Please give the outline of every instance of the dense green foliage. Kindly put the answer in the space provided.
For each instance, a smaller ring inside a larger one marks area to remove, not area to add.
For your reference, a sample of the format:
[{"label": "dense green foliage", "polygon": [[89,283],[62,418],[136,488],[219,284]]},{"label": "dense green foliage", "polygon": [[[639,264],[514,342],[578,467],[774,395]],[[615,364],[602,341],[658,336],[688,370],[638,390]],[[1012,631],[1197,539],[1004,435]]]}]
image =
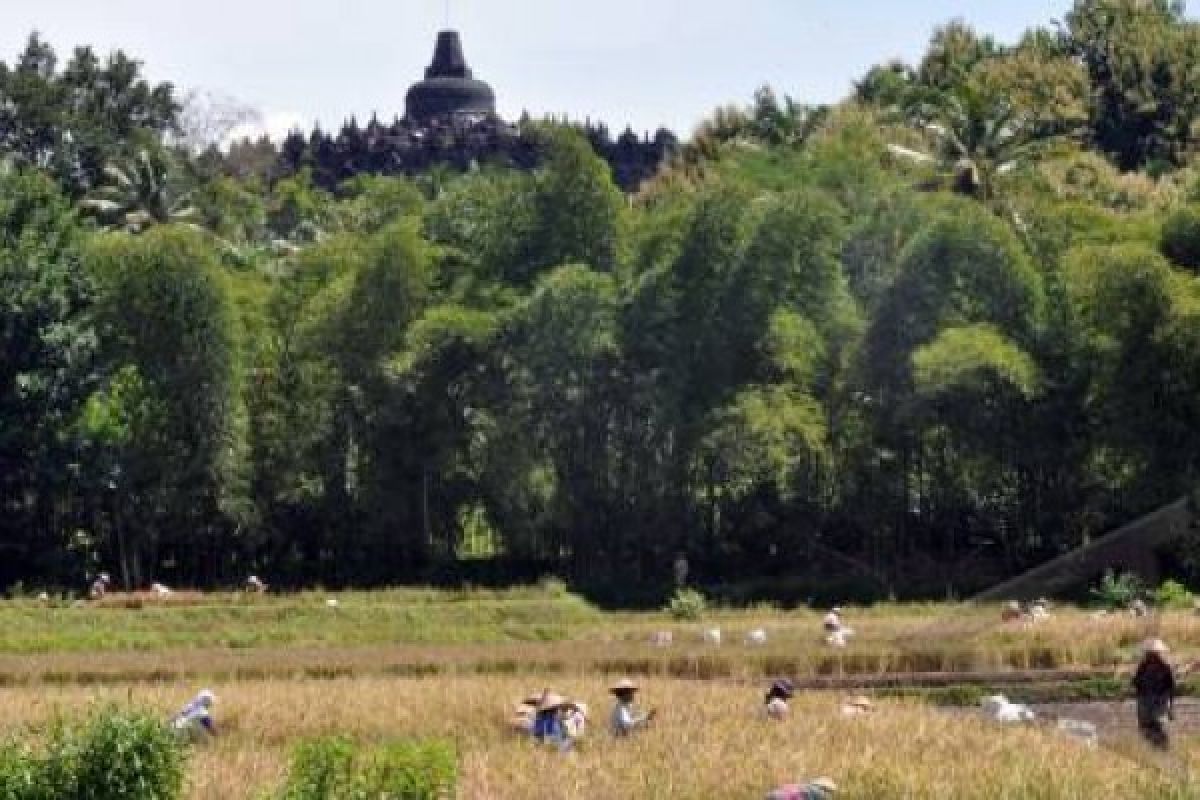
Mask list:
[{"label": "dense green foliage", "polygon": [[[157,135],[175,124],[170,87],[149,88],[126,59],[130,114],[96,136],[105,165],[78,182],[57,165],[85,158],[54,143],[66,120],[59,83],[101,77],[16,68],[0,72],[0,92],[32,92],[1,125],[0,236],[0,582],[79,584],[102,567],[130,586],[233,584],[256,572],[277,585],[516,580],[553,572],[615,599],[661,603],[676,553],[686,553],[703,584],[797,574],[863,594],[964,592],[1068,550],[1192,487],[1200,451],[1200,293],[1195,146],[1200,29],[1168,2],[1078,0],[1060,28],[1032,30],[1010,47],[956,22],[936,31],[921,62],[875,67],[840,106],[815,109],[762,90],[748,109],[721,109],[638,195],[622,194],[608,165],[574,128],[525,123],[540,153],[536,169],[431,167],[410,179],[354,169],[334,180],[299,159],[287,174],[243,167],[239,153],[193,155]],[[21,62],[48,56],[35,40]]]},{"label": "dense green foliage", "polygon": [[183,746],[162,721],[152,716],[109,708],[94,713],[84,722],[72,724],[62,723],[51,732],[47,741],[36,746],[15,741],[0,745],[0,796],[8,800],[173,800],[181,795],[185,755]]},{"label": "dense green foliage", "polygon": [[457,757],[453,744],[437,741],[400,741],[387,743],[365,751],[351,741],[341,738],[327,738],[304,743],[295,752],[285,787],[280,796],[284,800],[424,800],[439,800],[453,795],[457,784]]}]

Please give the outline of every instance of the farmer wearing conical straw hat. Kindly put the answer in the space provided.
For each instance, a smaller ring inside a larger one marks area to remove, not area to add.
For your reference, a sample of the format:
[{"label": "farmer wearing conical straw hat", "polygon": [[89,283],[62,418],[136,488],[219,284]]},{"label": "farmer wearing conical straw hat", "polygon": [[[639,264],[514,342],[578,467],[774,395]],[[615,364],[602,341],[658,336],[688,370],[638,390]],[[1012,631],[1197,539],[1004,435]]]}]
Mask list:
[{"label": "farmer wearing conical straw hat", "polygon": [[644,713],[637,710],[634,704],[634,700],[639,688],[632,680],[624,679],[610,687],[610,693],[615,696],[616,702],[611,719],[611,728],[614,736],[622,737],[627,736],[649,725],[656,715],[654,710]]},{"label": "farmer wearing conical straw hat", "polygon": [[1143,646],[1143,656],[1133,678],[1133,685],[1136,693],[1138,726],[1143,736],[1154,746],[1166,750],[1170,743],[1165,721],[1173,717],[1173,708],[1176,685],[1174,671],[1166,659],[1169,649],[1161,639],[1154,638],[1146,641]]},{"label": "farmer wearing conical straw hat", "polygon": [[564,724],[564,714],[569,702],[566,698],[556,693],[547,691],[541,698],[537,708],[533,729],[533,736],[539,742],[552,745],[564,750],[568,749],[572,745]]}]

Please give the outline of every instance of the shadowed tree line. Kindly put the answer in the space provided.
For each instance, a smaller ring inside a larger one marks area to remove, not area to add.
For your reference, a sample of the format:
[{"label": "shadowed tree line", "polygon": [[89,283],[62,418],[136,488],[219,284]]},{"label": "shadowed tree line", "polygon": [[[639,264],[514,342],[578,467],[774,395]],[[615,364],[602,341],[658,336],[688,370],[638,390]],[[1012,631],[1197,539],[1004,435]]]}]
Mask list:
[{"label": "shadowed tree line", "polygon": [[[281,149],[248,141],[223,154],[188,149],[174,92],[133,74],[90,155],[76,150],[74,130],[90,117],[56,87],[71,70],[0,71],[0,348],[0,582],[77,584],[103,566],[130,584],[216,585],[257,573],[280,585],[519,580],[554,572],[615,601],[652,600],[670,580],[676,554],[687,553],[693,578],[741,597],[801,598],[816,593],[922,596],[971,591],[1068,551],[1192,488],[1200,446],[1200,189],[1192,82],[1178,78],[1200,69],[1195,26],[1172,4],[1131,0],[1078,0],[1061,24],[1004,45],[955,22],[936,30],[921,62],[872,68],[844,103],[815,108],[762,89],[748,105],[720,108],[660,166],[672,143],[544,122],[460,130],[441,155],[394,126],[350,125],[336,137],[294,135]],[[1194,544],[1168,554],[1176,572],[1196,574]],[[488,130],[512,142],[490,151]]]}]

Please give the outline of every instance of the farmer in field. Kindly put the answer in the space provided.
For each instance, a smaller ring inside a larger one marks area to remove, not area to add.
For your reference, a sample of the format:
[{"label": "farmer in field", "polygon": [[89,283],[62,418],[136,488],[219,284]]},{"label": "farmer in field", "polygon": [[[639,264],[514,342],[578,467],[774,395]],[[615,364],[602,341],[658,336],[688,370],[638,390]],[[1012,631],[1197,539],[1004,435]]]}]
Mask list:
[{"label": "farmer in field", "polygon": [[767,794],[766,800],[829,800],[838,790],[837,786],[830,778],[819,778],[808,783],[786,785],[773,790]]},{"label": "farmer in field", "polygon": [[648,726],[656,716],[656,711],[642,712],[638,711],[634,703],[639,687],[629,679],[624,679],[611,687],[610,692],[616,697],[616,702],[611,719],[611,727],[613,735],[620,737],[628,736],[639,730]]},{"label": "farmer in field", "polygon": [[1161,639],[1150,639],[1143,647],[1143,656],[1132,679],[1136,695],[1138,727],[1143,736],[1155,747],[1166,750],[1169,745],[1169,737],[1165,722],[1173,717],[1173,708],[1176,685],[1174,672],[1166,660],[1169,649]]},{"label": "farmer in field", "polygon": [[823,620],[823,627],[826,635],[825,640],[826,645],[837,648],[843,648],[847,646],[849,638],[854,635],[854,631],[843,623],[842,616],[842,609],[838,607],[833,607]]},{"label": "farmer in field", "polygon": [[533,693],[516,705],[510,721],[510,728],[515,732],[526,735],[532,735],[534,728],[535,720],[541,700],[548,692]]},{"label": "farmer in field", "polygon": [[201,741],[208,737],[215,738],[217,734],[212,717],[212,707],[216,698],[210,689],[203,689],[170,721],[171,728],[179,738],[193,742]]},{"label": "farmer in field", "polygon": [[563,727],[568,738],[573,741],[578,741],[583,738],[586,731],[588,714],[588,708],[586,704],[578,701],[570,701],[565,707],[563,715]]},{"label": "farmer in field", "polygon": [[93,600],[97,600],[105,596],[111,584],[111,576],[106,572],[102,572],[96,578],[91,585],[89,592],[89,599]]},{"label": "farmer in field", "polygon": [[689,564],[685,554],[680,551],[676,556],[673,566],[673,570],[675,582],[677,588],[682,588],[686,587],[689,573]]},{"label": "farmer in field", "polygon": [[538,742],[556,747],[561,750],[568,750],[571,746],[571,740],[567,733],[564,721],[566,710],[569,703],[565,697],[552,692],[548,692],[540,699],[533,725],[533,736]]},{"label": "farmer in field", "polygon": [[841,618],[842,612],[842,608],[834,606],[826,615],[823,620],[823,627],[826,634],[831,634],[840,631],[843,627]]},{"label": "farmer in field", "polygon": [[789,702],[794,695],[794,685],[790,680],[782,679],[775,681],[770,687],[764,698],[764,710],[768,719],[777,720],[786,719],[789,714]]}]

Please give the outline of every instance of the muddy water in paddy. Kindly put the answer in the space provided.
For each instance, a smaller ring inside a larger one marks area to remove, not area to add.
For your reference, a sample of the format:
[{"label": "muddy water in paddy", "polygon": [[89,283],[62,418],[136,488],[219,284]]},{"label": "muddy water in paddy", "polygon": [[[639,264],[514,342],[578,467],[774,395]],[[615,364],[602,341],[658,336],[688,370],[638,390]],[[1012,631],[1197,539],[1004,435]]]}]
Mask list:
[{"label": "muddy water in paddy", "polygon": [[[1096,724],[1100,737],[1109,737],[1120,734],[1137,732],[1135,704],[1133,700],[1119,701],[1039,704],[1031,706],[1039,717],[1051,719],[1071,719],[1087,721]],[[1175,719],[1170,727],[1171,733],[1179,735],[1200,735],[1200,699],[1182,698],[1175,702]]]}]

